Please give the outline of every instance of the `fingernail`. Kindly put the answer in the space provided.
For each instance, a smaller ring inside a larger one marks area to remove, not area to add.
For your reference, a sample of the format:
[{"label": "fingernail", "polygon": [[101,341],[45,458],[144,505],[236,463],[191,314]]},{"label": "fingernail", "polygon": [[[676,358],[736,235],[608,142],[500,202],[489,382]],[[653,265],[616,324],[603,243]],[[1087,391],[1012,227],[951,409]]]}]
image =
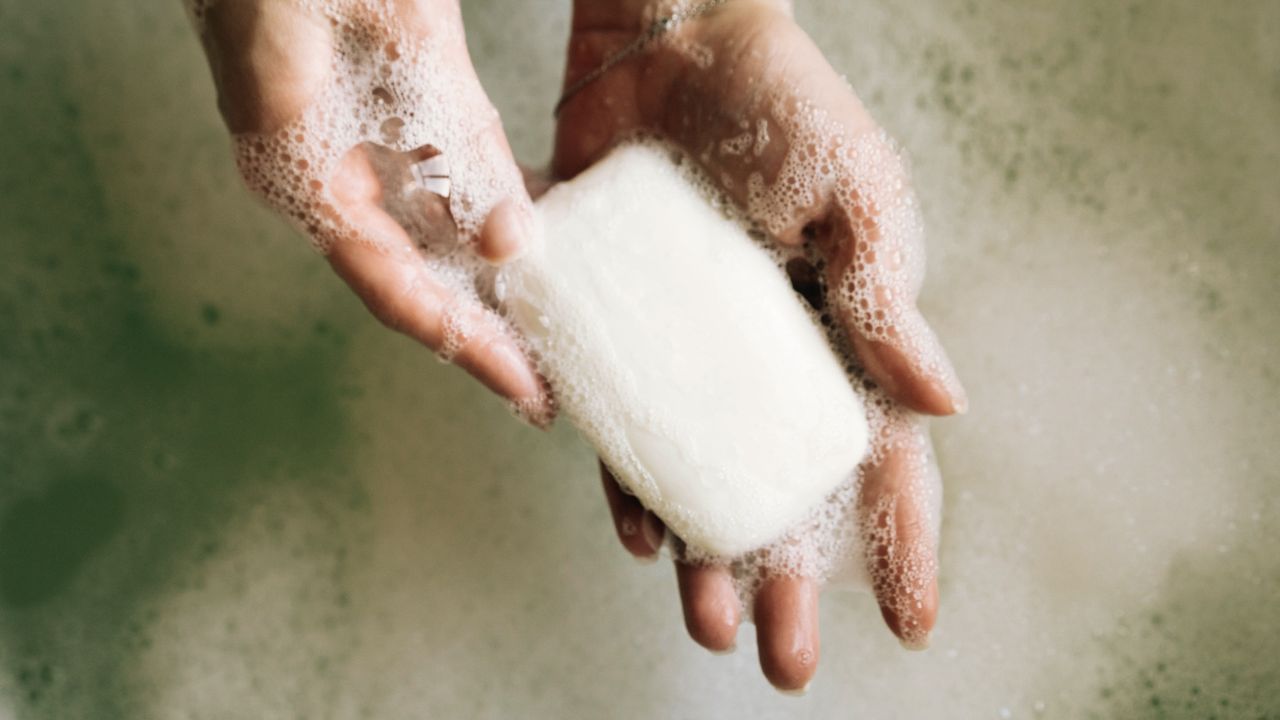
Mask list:
[{"label": "fingernail", "polygon": [[812,680],[800,688],[796,689],[785,689],[774,687],[778,692],[782,694],[794,697],[801,697],[807,694],[812,686]]},{"label": "fingernail", "polygon": [[631,554],[631,556],[636,563],[642,566],[647,566],[655,564],[659,557],[659,553],[655,552],[649,555],[641,555]]},{"label": "fingernail", "polygon": [[480,235],[479,254],[491,264],[499,265],[518,258],[524,251],[533,236],[532,211],[526,199],[513,197],[504,200],[491,210]]},{"label": "fingernail", "polygon": [[710,649],[709,652],[714,655],[721,656],[730,655],[735,653],[737,649],[736,641],[728,647],[723,649]]},{"label": "fingernail", "polygon": [[656,553],[661,550],[665,536],[665,528],[661,521],[655,514],[650,511],[646,510],[641,521],[641,531],[646,541],[649,545]]}]

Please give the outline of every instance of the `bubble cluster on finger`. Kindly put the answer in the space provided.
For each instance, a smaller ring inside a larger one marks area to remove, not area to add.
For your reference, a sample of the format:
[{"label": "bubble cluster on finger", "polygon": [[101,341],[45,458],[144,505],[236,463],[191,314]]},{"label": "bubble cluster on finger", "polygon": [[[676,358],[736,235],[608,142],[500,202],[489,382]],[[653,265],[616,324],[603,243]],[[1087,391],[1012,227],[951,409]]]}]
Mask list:
[{"label": "bubble cluster on finger", "polygon": [[[441,362],[452,363],[460,352],[480,334],[490,338],[500,331],[491,313],[473,312],[474,304],[465,302],[455,296],[444,309],[441,316],[442,338],[435,354]],[[478,315],[479,321],[475,319]]]},{"label": "bubble cluster on finger", "polygon": [[923,422],[903,416],[889,420],[880,430],[884,435],[878,440],[881,462],[889,462],[887,457],[890,452],[899,464],[890,478],[869,478],[878,463],[867,463],[857,511],[857,525],[870,585],[883,611],[895,618],[896,632],[907,647],[922,647],[931,628],[920,625],[920,617],[925,614],[938,570],[937,550],[940,521],[941,481]]}]

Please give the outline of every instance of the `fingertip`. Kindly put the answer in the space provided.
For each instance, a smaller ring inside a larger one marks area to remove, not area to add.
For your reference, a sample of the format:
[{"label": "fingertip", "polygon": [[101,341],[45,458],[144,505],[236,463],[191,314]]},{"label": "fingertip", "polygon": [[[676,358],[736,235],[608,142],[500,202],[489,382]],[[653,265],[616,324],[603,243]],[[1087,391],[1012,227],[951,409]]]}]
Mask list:
[{"label": "fingertip", "polygon": [[968,413],[969,409],[969,400],[967,392],[963,386],[957,381],[949,387],[944,386],[946,393],[950,396],[951,402],[951,414],[958,415],[964,415]]},{"label": "fingertip", "polygon": [[720,654],[731,652],[735,649],[741,610],[731,577],[724,566],[710,565],[696,565],[677,561],[676,571],[686,629],[693,640],[709,651]]},{"label": "fingertip", "polygon": [[755,615],[761,669],[772,685],[778,690],[791,693],[802,692],[807,688],[817,668],[819,651],[817,586],[810,578],[775,577],[766,580],[756,598]]},{"label": "fingertip", "polygon": [[538,388],[536,392],[508,399],[511,411],[521,420],[539,430],[547,431],[552,427],[558,411],[558,405],[554,396],[548,385],[541,376],[537,376],[535,370],[535,380]]},{"label": "fingertip", "polygon": [[780,687],[774,687],[778,692],[784,695],[795,697],[802,697],[807,695],[812,685],[812,679],[802,687],[792,689],[784,689]]},{"label": "fingertip", "polygon": [[903,648],[912,651],[922,651],[929,647],[930,635],[936,623],[939,601],[937,582],[935,578],[913,607],[900,612],[894,608],[899,603],[881,601],[880,606],[882,616],[886,624],[898,639]]},{"label": "fingertip", "polygon": [[482,228],[477,243],[477,253],[489,263],[498,264],[510,261],[521,254],[532,238],[534,225],[532,205],[527,197],[512,196],[503,200],[491,211]]},{"label": "fingertip", "polygon": [[479,339],[468,341],[452,360],[492,391],[524,409],[529,415],[549,422],[549,405],[550,397],[531,361],[510,336],[497,330],[492,330],[496,335],[487,341]]},{"label": "fingertip", "polygon": [[927,436],[915,442],[893,441],[880,461],[866,468],[859,498],[859,521],[864,531],[877,538],[864,547],[866,568],[885,624],[905,648],[917,650],[926,648],[937,618],[939,603],[936,510],[929,498],[941,488],[930,489],[926,484],[938,480],[931,472]]},{"label": "fingertip", "polygon": [[853,344],[857,355],[868,373],[889,396],[917,412],[938,416],[944,416],[966,412],[968,408],[968,397],[945,353],[937,346],[927,354],[935,359],[932,368],[926,368],[920,357],[921,353],[909,353],[896,344],[855,335]]},{"label": "fingertip", "polygon": [[491,390],[505,397],[515,400],[537,396],[539,389],[539,385],[536,373],[525,355],[508,338],[500,337],[474,353],[464,352],[457,357],[457,363],[480,378]]},{"label": "fingertip", "polygon": [[511,408],[517,417],[539,430],[548,431],[553,425],[558,409],[556,401],[550,391],[544,387],[538,395],[513,401]]}]

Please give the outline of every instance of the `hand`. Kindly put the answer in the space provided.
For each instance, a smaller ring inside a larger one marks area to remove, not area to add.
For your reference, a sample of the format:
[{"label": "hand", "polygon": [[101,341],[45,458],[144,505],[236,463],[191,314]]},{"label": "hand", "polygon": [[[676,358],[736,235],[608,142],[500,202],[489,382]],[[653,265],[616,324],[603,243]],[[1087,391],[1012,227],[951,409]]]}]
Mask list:
[{"label": "hand", "polygon": [[[944,415],[965,410],[966,398],[938,341],[914,305],[924,273],[921,222],[900,160],[858,99],[791,18],[787,4],[757,0],[732,0],[701,17],[686,21],[641,54],[621,63],[568,99],[560,112],[552,172],[570,178],[602,156],[615,142],[638,133],[660,136],[682,148],[748,215],[779,242],[789,246],[812,245],[826,264],[815,278],[827,289],[815,299],[842,329],[867,381],[864,394],[873,430],[871,452],[859,470],[858,491],[849,515],[864,543],[867,571],[887,626],[910,648],[924,645],[937,611],[937,542],[940,488],[927,431],[918,413]],[[815,671],[818,654],[816,579],[776,572],[763,580],[753,607],[762,669],[773,685],[786,690],[804,689]],[[670,13],[646,0],[576,1],[565,83],[567,88],[643,32],[654,18]],[[678,561],[676,567],[686,625],[694,640],[714,651],[733,646],[741,611],[727,566]],[[636,557],[653,557],[662,543],[663,525],[602,468],[606,494],[620,541]]]},{"label": "hand", "polygon": [[[191,0],[218,91],[219,107],[236,142],[238,166],[249,187],[307,232],[337,272],[383,324],[411,336],[467,370],[537,425],[549,424],[554,410],[545,386],[505,323],[482,303],[467,274],[446,272],[476,255],[496,264],[518,253],[529,235],[531,204],[496,113],[479,84],[466,51],[456,0],[389,0],[385,13],[373,14],[354,3],[339,3],[339,13],[328,17],[302,10],[296,0]],[[410,184],[415,164],[449,176]]]}]

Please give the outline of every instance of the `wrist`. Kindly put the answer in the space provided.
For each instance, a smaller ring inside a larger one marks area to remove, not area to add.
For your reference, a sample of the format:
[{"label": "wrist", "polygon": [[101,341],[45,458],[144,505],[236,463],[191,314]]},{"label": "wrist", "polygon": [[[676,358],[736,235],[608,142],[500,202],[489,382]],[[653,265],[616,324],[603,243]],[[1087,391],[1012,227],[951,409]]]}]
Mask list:
[{"label": "wrist", "polygon": [[[654,19],[696,4],[698,0],[573,0],[572,32],[610,31],[639,33],[646,29]],[[788,17],[792,16],[792,0],[728,0],[729,4],[762,6],[785,13]]]}]

